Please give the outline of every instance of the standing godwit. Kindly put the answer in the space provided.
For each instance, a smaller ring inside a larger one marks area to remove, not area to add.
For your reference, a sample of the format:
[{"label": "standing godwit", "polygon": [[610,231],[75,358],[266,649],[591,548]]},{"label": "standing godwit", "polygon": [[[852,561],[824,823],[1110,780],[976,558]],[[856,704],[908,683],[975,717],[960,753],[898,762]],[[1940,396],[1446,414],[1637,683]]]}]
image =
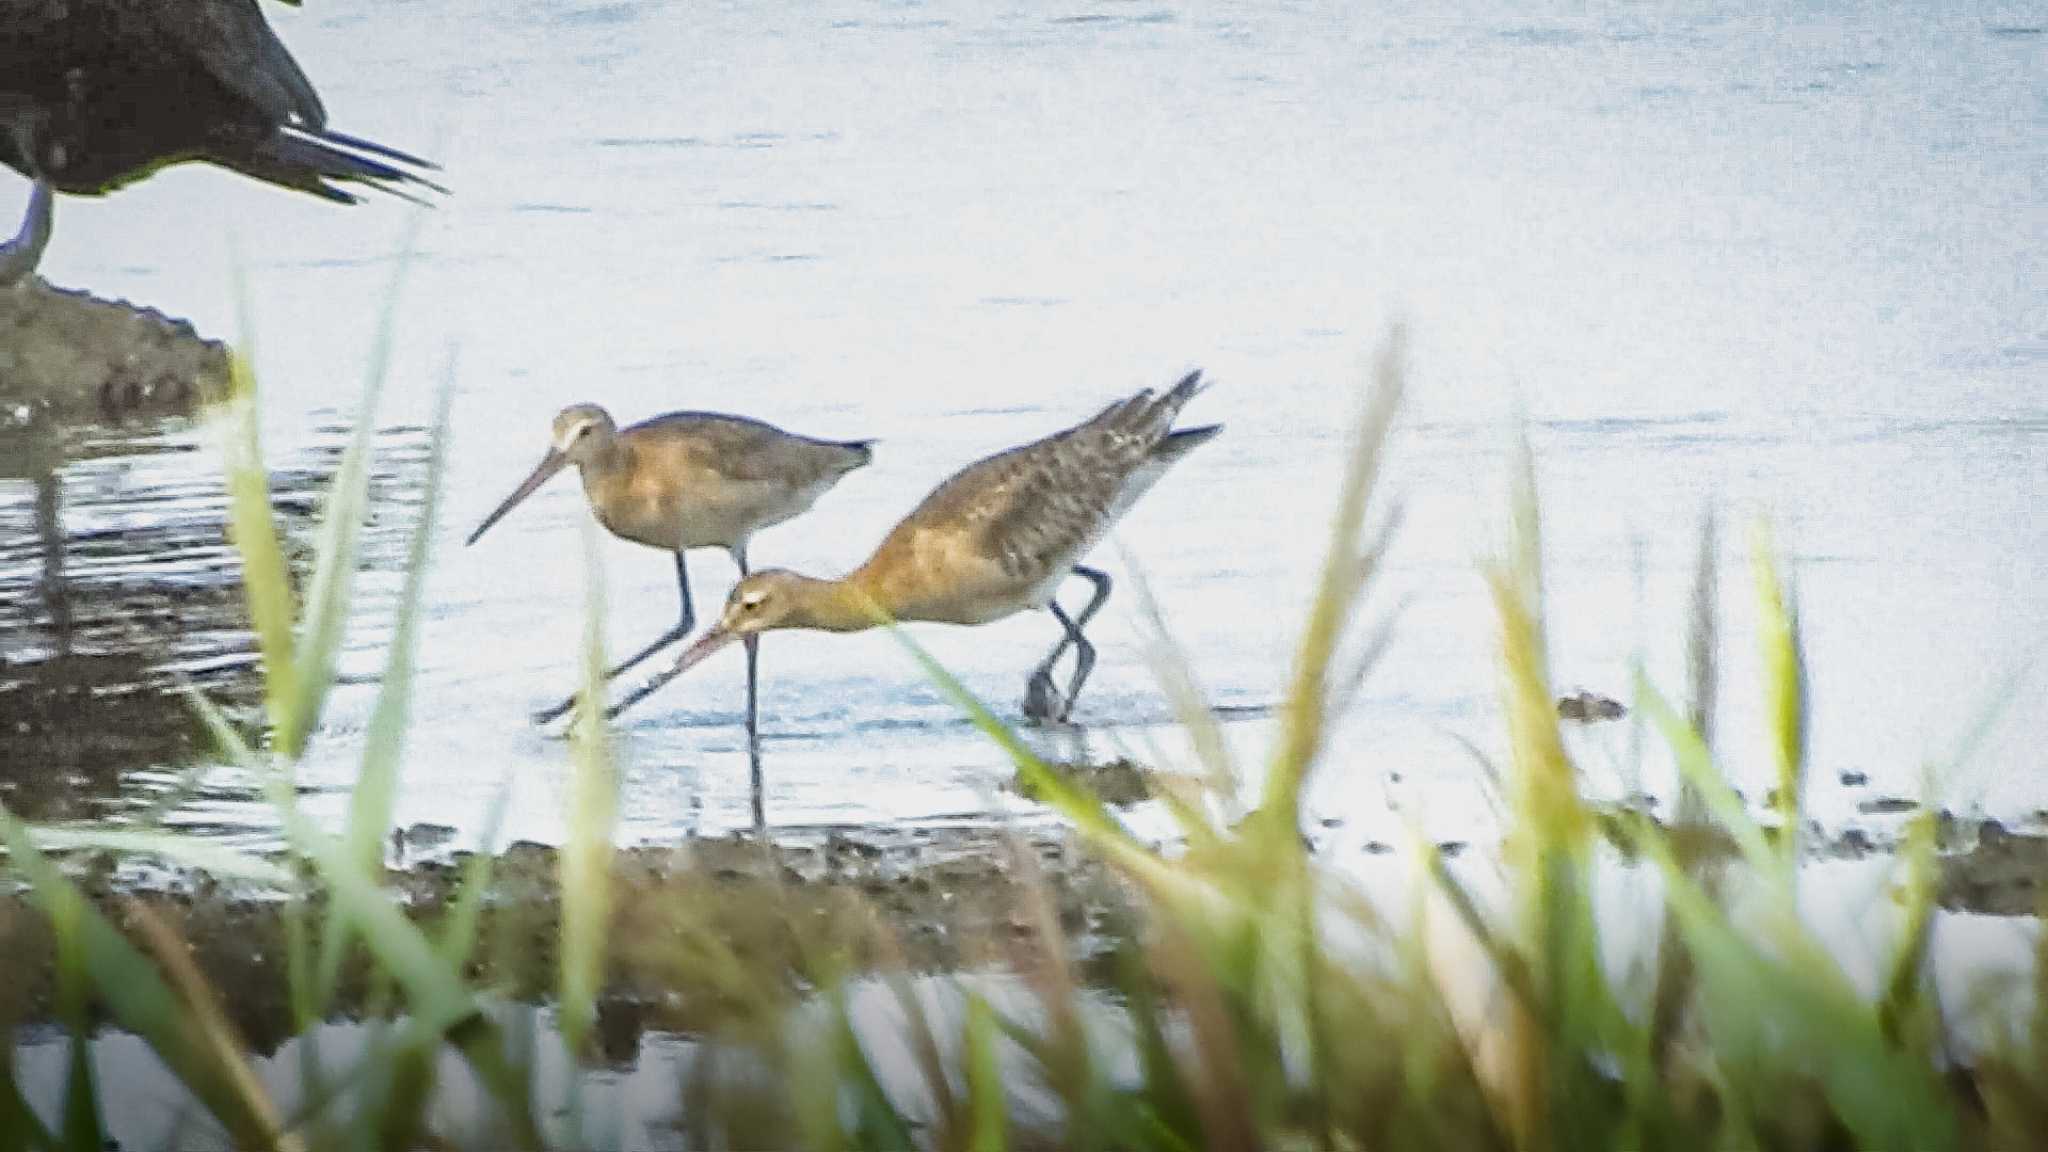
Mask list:
[{"label": "standing godwit", "polygon": [[[602,526],[620,538],[673,553],[682,609],[676,626],[606,673],[609,681],[689,634],[695,619],[684,555],[691,548],[718,547],[728,551],[743,579],[748,573],[747,546],[752,534],[801,514],[846,474],[871,462],[871,441],[834,442],[799,436],[759,421],[734,416],[694,412],[668,413],[619,430],[604,408],[590,403],[565,407],[554,420],[551,446],[539,465],[467,538],[471,545],[521,501],[569,464],[578,466],[588,503]],[[748,645],[746,718],[750,748],[757,748],[757,643]],[[575,695],[534,715],[535,723],[546,723],[574,707]],[[643,692],[606,711],[608,720],[638,700]]]},{"label": "standing godwit", "polygon": [[24,223],[13,241],[0,244],[0,288],[24,279],[33,271],[51,235],[54,193],[100,196],[174,163],[206,161],[257,179],[348,204],[357,198],[333,182],[368,184],[399,193],[408,184],[444,190],[397,165],[432,168],[413,156],[326,129],[324,108],[311,83],[272,30],[254,0],[0,0],[0,162],[35,181]]},{"label": "standing godwit", "polygon": [[[867,561],[844,578],[821,579],[772,568],[745,577],[733,588],[720,620],[667,669],[625,696],[622,707],[640,699],[735,640],[754,642],[763,631],[800,628],[838,632],[862,631],[886,619],[979,625],[1029,609],[1047,608],[1062,627],[1062,637],[1029,678],[1024,710],[1032,719],[1065,721],[1095,662],[1095,649],[1082,630],[1111,593],[1108,574],[1077,563],[1174,462],[1221,431],[1220,424],[1177,430],[1171,426],[1182,406],[1203,386],[1197,369],[1160,397],[1149,388],[1110,406],[1083,424],[971,464],[946,480],[888,534]],[[1070,617],[1054,597],[1060,583],[1071,573],[1091,582],[1093,594],[1077,616]],[[1052,682],[1053,666],[1070,645],[1077,651],[1075,672],[1063,697]]]}]

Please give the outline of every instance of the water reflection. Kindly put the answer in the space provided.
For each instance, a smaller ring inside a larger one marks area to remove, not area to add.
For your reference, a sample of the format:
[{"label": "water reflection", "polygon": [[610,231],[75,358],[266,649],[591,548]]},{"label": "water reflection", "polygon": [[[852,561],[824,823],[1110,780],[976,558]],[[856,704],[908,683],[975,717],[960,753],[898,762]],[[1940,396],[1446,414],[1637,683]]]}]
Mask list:
[{"label": "water reflection", "polygon": [[[42,821],[112,816],[168,786],[164,776],[138,770],[185,764],[206,754],[200,731],[176,686],[194,683],[235,715],[250,715],[260,699],[260,682],[235,556],[225,532],[225,495],[216,448],[199,423],[177,419],[158,426],[119,429],[67,427],[42,421],[0,430],[0,798],[17,814]],[[295,572],[306,571],[317,496],[336,467],[347,429],[331,421],[317,426],[271,475],[275,507]],[[391,514],[423,465],[423,433],[399,427],[381,435],[365,568],[389,568],[397,550],[386,542],[410,517]]]}]

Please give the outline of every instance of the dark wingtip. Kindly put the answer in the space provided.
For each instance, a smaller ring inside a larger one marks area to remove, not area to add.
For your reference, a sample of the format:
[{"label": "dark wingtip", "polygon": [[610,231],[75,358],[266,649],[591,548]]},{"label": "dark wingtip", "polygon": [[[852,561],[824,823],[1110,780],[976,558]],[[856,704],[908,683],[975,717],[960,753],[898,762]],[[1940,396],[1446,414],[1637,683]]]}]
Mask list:
[{"label": "dark wingtip", "polygon": [[841,442],[843,447],[847,448],[858,457],[853,467],[860,467],[871,463],[873,456],[873,450],[877,439],[865,439]]},{"label": "dark wingtip", "polygon": [[330,141],[358,151],[371,154],[412,167],[440,171],[441,165],[411,154],[361,137],[322,128],[317,134]]},{"label": "dark wingtip", "polygon": [[1175,459],[1215,438],[1225,427],[1219,423],[1174,431],[1162,439],[1154,454],[1169,459]]}]

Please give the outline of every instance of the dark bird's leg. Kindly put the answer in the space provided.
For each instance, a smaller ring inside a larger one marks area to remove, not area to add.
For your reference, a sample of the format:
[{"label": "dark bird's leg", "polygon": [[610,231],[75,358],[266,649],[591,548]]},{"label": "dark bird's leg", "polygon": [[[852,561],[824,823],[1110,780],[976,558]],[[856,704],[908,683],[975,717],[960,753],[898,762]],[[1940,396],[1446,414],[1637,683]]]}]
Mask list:
[{"label": "dark bird's leg", "polygon": [[[610,720],[661,688],[681,674],[683,670],[680,661],[655,674],[634,688],[604,712],[605,719]],[[748,637],[746,645],[748,654],[748,708],[747,713],[750,749],[754,749],[754,759],[758,765],[758,742],[756,736],[754,698],[756,659],[758,641],[757,637]],[[743,551],[735,550],[734,557],[743,577],[747,571]]]},{"label": "dark bird's leg", "polygon": [[0,288],[10,287],[32,276],[51,237],[53,224],[53,188],[39,177],[34,183],[26,215],[14,239],[0,244]]},{"label": "dark bird's leg", "polygon": [[[1024,712],[1032,720],[1065,722],[1095,662],[1095,648],[1082,631],[1108,598],[1112,584],[1106,572],[1078,564],[1072,572],[1090,581],[1095,591],[1076,618],[1069,618],[1055,601],[1048,608],[1063,627],[1062,637],[1028,681]],[[1054,666],[1070,644],[1076,649],[1076,670],[1063,700],[1053,684],[1052,673]]]},{"label": "dark bird's leg", "polygon": [[[681,604],[681,615],[677,624],[638,652],[607,671],[605,678],[610,680],[637,666],[663,649],[685,638],[694,626],[694,612],[687,574],[684,551],[674,553]],[[533,723],[546,724],[566,713],[574,706],[581,693],[577,693],[551,707],[533,712]]]},{"label": "dark bird's leg", "polygon": [[[766,824],[762,760],[758,720],[758,652],[760,640],[759,635],[748,635],[744,640],[746,655],[746,691],[745,724],[750,772],[751,811],[757,837],[765,839]],[[746,579],[750,572],[744,546],[734,550],[733,555],[741,580]]]}]

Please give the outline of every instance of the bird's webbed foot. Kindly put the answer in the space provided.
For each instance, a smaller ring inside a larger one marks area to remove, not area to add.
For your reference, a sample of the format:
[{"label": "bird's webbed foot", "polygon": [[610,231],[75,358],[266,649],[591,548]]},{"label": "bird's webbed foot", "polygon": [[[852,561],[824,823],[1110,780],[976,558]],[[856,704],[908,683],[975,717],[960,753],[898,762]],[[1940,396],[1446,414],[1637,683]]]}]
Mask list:
[{"label": "bird's webbed foot", "polygon": [[1028,681],[1022,707],[1023,715],[1030,722],[1040,725],[1066,724],[1073,702],[1061,694],[1055,684],[1050,670],[1041,668]]}]

